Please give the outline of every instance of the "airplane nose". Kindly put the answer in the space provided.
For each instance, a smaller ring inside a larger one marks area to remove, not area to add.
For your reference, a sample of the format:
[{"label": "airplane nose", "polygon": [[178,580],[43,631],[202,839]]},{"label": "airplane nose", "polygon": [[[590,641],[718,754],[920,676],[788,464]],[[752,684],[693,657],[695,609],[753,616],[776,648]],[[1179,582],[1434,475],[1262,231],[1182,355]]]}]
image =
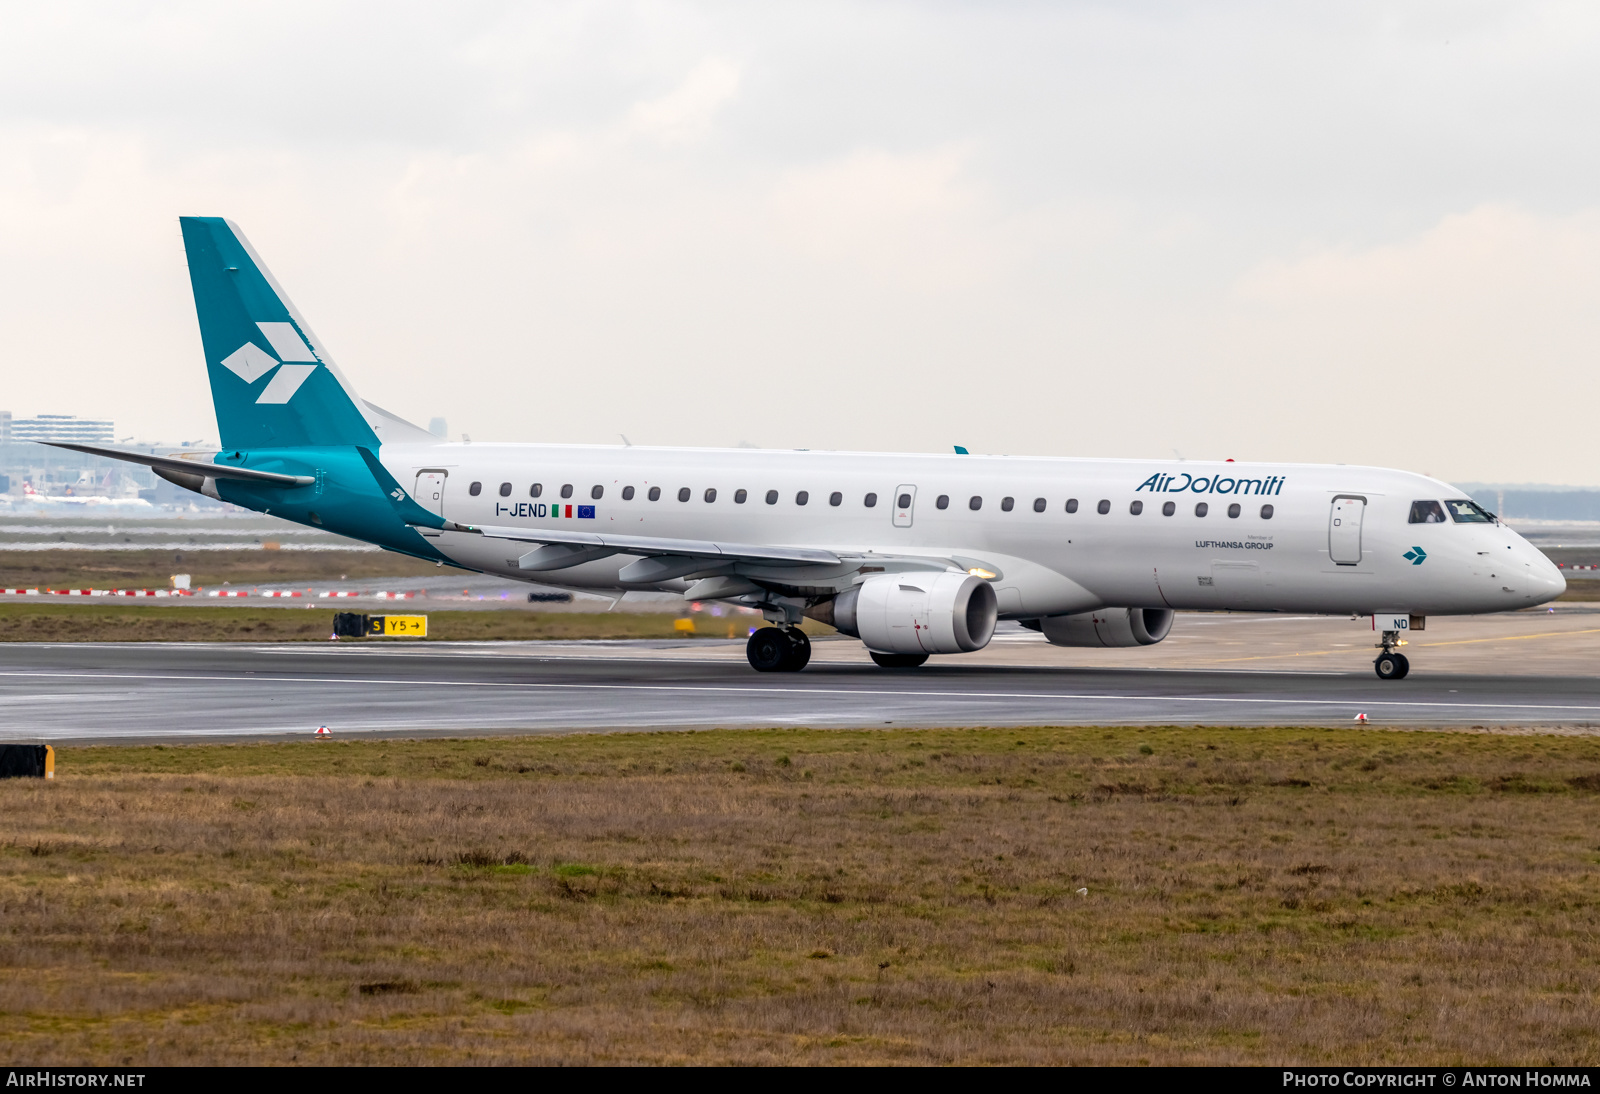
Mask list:
[{"label": "airplane nose", "polygon": [[1525,553],[1525,568],[1531,589],[1534,593],[1536,602],[1541,603],[1557,598],[1566,591],[1566,580],[1560,569],[1541,551],[1527,544],[1523,549]]}]

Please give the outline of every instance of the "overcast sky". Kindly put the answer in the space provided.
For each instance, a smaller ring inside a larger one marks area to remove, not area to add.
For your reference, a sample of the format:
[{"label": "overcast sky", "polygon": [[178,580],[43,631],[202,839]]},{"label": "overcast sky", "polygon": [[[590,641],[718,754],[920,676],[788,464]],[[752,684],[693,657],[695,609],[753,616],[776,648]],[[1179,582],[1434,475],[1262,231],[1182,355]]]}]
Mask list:
[{"label": "overcast sky", "polygon": [[223,214],[242,227],[363,396],[421,423],[436,415],[479,440],[728,445],[1031,454],[1296,460],[1388,464],[1459,480],[1600,483],[1600,8],[1591,3],[1226,3],[296,4],[0,4],[0,410],[114,416],[121,434],[171,441],[216,436],[176,217]]}]

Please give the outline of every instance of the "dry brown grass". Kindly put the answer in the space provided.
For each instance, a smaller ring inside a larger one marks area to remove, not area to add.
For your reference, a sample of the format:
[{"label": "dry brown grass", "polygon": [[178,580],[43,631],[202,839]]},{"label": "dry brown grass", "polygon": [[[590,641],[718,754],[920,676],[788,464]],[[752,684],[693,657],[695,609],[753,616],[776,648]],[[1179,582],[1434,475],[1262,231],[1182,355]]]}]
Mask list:
[{"label": "dry brown grass", "polygon": [[180,552],[157,550],[119,551],[76,550],[0,551],[0,588],[167,588],[171,574],[188,571],[195,586],[246,585],[273,582],[328,582],[347,578],[352,581],[384,578],[431,577],[464,571],[385,551],[368,552],[252,549]]},{"label": "dry brown grass", "polygon": [[1600,1057],[1596,995],[1600,743],[1587,739],[1311,730],[1010,729],[876,732],[782,731],[62,750],[59,781],[0,783],[0,1038],[10,1059],[44,1062],[1091,1062],[1590,1063]]}]

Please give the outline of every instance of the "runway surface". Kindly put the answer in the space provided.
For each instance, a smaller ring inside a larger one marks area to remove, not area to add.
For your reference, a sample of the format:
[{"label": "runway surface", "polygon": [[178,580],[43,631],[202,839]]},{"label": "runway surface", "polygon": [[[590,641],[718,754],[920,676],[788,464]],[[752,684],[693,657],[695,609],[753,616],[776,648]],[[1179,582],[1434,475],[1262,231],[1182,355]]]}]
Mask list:
[{"label": "runway surface", "polygon": [[1125,658],[1145,651],[1088,651],[1124,658],[1104,665],[1038,663],[1061,651],[1017,640],[1009,651],[999,642],[980,660],[950,657],[910,672],[883,672],[866,661],[857,642],[818,642],[812,666],[800,674],[761,675],[746,667],[740,643],[433,643],[409,645],[0,644],[0,713],[10,740],[181,740],[306,734],[325,724],[337,735],[406,735],[725,726],[922,726],[1032,724],[1349,724],[1363,712],[1374,726],[1557,727],[1581,733],[1600,726],[1600,678],[1580,675],[1512,675],[1420,670],[1403,682],[1380,682],[1361,662],[1313,671],[1185,666],[1129,667]]}]

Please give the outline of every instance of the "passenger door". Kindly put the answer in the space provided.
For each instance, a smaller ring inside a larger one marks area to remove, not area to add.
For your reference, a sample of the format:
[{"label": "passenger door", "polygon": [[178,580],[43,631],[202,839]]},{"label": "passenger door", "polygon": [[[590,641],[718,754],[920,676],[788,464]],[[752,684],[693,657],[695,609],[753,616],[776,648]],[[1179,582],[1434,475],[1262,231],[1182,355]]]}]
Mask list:
[{"label": "passenger door", "polygon": [[893,523],[895,527],[908,528],[912,526],[915,495],[917,488],[913,485],[901,485],[896,487],[893,499]]},{"label": "passenger door", "polygon": [[430,469],[419,472],[416,481],[413,497],[423,507],[438,515],[443,516],[443,496],[448,472],[442,470]]},{"label": "passenger door", "polygon": [[1341,495],[1334,498],[1331,505],[1329,532],[1329,551],[1332,561],[1338,565],[1358,565],[1362,557],[1362,529],[1366,498],[1353,495]]}]

